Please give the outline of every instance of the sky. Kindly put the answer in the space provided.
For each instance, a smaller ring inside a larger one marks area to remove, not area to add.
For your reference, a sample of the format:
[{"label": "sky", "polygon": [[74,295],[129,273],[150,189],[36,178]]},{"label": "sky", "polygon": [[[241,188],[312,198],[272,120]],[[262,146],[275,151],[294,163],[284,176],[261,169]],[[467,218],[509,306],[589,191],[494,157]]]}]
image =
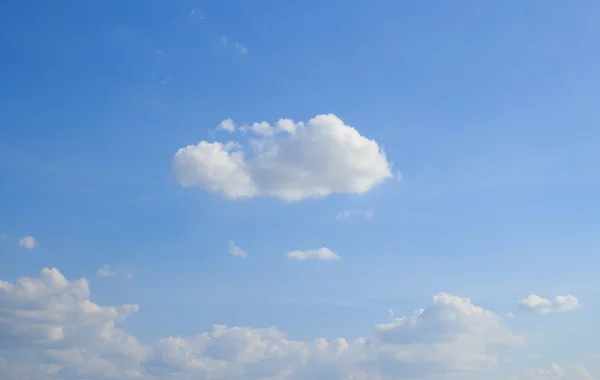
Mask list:
[{"label": "sky", "polygon": [[140,379],[213,380],[394,380],[398,379],[589,380],[600,377],[600,306],[599,251],[600,81],[600,4],[593,1],[411,1],[389,0],[269,1],[50,1],[5,1],[0,12],[0,378],[10,380]]}]

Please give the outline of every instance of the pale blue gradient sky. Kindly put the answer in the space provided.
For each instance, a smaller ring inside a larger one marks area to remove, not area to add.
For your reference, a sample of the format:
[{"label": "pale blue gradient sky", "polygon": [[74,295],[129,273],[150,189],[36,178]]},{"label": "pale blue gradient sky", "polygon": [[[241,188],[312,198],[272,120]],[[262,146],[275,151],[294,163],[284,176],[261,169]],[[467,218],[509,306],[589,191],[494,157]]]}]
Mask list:
[{"label": "pale blue gradient sky", "polygon": [[[589,353],[600,350],[596,317],[599,311],[600,185],[600,94],[599,3],[591,1],[552,2],[544,1],[292,1],[204,1],[8,2],[1,14],[2,86],[0,92],[0,233],[9,236],[0,242],[0,279],[10,281],[22,276],[35,276],[43,266],[56,267],[68,278],[86,277],[92,281],[93,299],[100,304],[139,303],[141,312],[124,326],[144,343],[170,335],[200,333],[214,324],[279,327],[298,340],[363,336],[374,324],[386,321],[388,307],[403,316],[427,304],[431,296],[441,291],[463,296],[500,314],[516,311],[516,302],[533,292],[547,298],[572,293],[585,305],[582,311],[544,317],[519,315],[508,324],[531,334],[531,349],[542,356],[533,364],[515,354],[520,369],[544,367],[553,362],[587,364],[588,369],[600,369],[589,361]],[[321,113],[333,113],[382,146],[403,180],[389,180],[367,193],[288,203],[272,198],[228,200],[197,188],[181,188],[171,176],[171,159],[178,148],[210,138],[209,130],[228,117],[240,123],[288,118],[304,122]],[[329,247],[343,258],[337,262],[295,262],[284,259],[285,251]],[[133,270],[133,279],[98,278],[95,271],[104,264]],[[374,209],[373,218],[335,219],[338,212]],[[250,254],[245,261],[228,255],[226,241],[233,240]],[[18,246],[19,236],[34,235],[40,246],[28,252]],[[236,42],[248,49],[245,55],[233,46]]]}]

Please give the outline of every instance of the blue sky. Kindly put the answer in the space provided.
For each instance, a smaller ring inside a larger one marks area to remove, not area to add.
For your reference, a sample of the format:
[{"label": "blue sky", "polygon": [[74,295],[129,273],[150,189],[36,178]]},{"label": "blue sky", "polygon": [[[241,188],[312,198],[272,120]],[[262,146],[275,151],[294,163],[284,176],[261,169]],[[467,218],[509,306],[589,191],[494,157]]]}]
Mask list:
[{"label": "blue sky", "polygon": [[[431,297],[442,292],[471,299],[474,304],[499,315],[514,312],[515,319],[503,318],[502,327],[524,337],[526,343],[494,355],[498,361],[484,377],[503,379],[558,363],[566,373],[553,372],[550,378],[589,379],[600,374],[593,352],[600,352],[595,318],[600,310],[598,277],[600,158],[597,147],[600,138],[598,21],[600,6],[594,2],[505,1],[501,2],[314,1],[280,2],[217,1],[8,2],[1,13],[2,81],[0,119],[0,279],[17,285],[17,278],[38,278],[43,267],[56,268],[71,282],[84,276],[90,283],[92,301],[101,306],[137,304],[140,311],[119,326],[145,346],[169,336],[192,337],[219,324],[257,328],[275,326],[295,341],[369,337],[375,325],[390,322],[389,309],[401,317],[432,304]],[[204,177],[199,161],[181,177],[176,151],[189,146],[187,158],[204,157],[199,144],[231,141],[242,143],[253,194],[232,198],[211,185],[243,192],[240,187]],[[355,128],[359,138],[376,141],[375,150],[339,150],[309,120],[329,113],[337,118],[321,121],[333,131]],[[272,138],[252,130],[252,123],[266,121],[274,128],[280,118],[304,123],[311,144],[296,145],[293,135],[279,134]],[[516,303],[533,293],[547,299],[572,294],[583,307],[550,307],[548,312]],[[289,260],[285,252],[326,247],[340,256],[341,260]],[[276,146],[289,154],[274,160],[252,161],[252,139]],[[317,188],[327,189],[326,196],[282,200],[285,185],[305,194]],[[84,377],[63,362],[59,372],[30,375],[35,379]],[[376,375],[357,365],[371,379],[406,378],[404,366]],[[249,255],[244,258],[229,254],[227,241],[233,241]],[[457,373],[446,369],[436,376],[479,376],[481,372]],[[217,127],[228,118],[236,124],[235,134]],[[141,374],[163,378],[168,375],[153,372],[140,360]],[[16,378],[17,369],[0,361],[0,370]],[[230,378],[262,378],[249,372],[227,373]],[[29,249],[19,241],[28,235],[36,241]],[[318,174],[310,183],[294,173]],[[576,365],[584,365],[588,372],[572,374]],[[106,264],[110,269],[107,277],[96,272]],[[346,211],[358,211],[347,218],[335,217]],[[359,179],[370,183],[357,191]]]}]

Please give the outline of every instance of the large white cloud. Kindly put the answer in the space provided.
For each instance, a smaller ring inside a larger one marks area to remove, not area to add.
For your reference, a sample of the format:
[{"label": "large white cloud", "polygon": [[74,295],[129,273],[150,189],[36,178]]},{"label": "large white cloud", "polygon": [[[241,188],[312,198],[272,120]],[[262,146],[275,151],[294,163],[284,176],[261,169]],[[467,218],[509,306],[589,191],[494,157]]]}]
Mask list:
[{"label": "large white cloud", "polygon": [[12,283],[0,282],[0,359],[0,379],[20,379],[151,379],[252,380],[259,379],[318,380],[341,379],[387,380],[420,377],[436,374],[460,374],[489,368],[495,364],[500,347],[520,344],[520,338],[512,334],[502,323],[503,319],[492,312],[473,305],[469,299],[443,294],[434,297],[431,305],[409,316],[396,318],[378,326],[366,338],[301,341],[288,338],[284,332],[276,328],[231,327],[216,325],[210,331],[187,337],[171,336],[146,346],[116,326],[119,322],[137,312],[137,305],[101,306],[91,302],[88,282],[84,279],[69,281],[57,269],[43,269],[39,278],[22,278]]},{"label": "large white cloud", "polygon": [[531,294],[526,298],[518,302],[519,307],[521,310],[534,312],[540,314],[548,314],[558,312],[563,312],[575,310],[581,307],[577,297],[571,295],[563,296],[556,296],[551,300],[543,298],[534,294]]},{"label": "large white cloud", "polygon": [[7,353],[19,359],[16,363],[3,363],[7,373],[22,373],[16,378],[42,378],[41,373],[52,378],[61,379],[90,378],[123,378],[134,377],[141,373],[140,363],[149,352],[135,339],[116,327],[117,323],[137,312],[137,305],[124,305],[117,307],[102,307],[89,300],[90,292],[87,280],[83,278],[75,281],[69,281],[56,269],[46,268],[42,270],[39,278],[21,278],[12,284],[0,280],[0,358]]},{"label": "large white cloud", "polygon": [[365,193],[382,181],[392,176],[391,167],[384,152],[376,142],[365,137],[333,114],[319,115],[305,123],[282,118],[273,125],[263,122],[237,128],[235,123],[229,119],[222,122],[219,128],[231,132],[237,129],[249,132],[252,136],[247,143],[251,152],[245,152],[238,143],[231,141],[225,143],[205,141],[179,149],[173,159],[173,171],[178,182],[183,186],[199,186],[211,192],[219,193],[229,198],[268,196],[294,201],[315,197],[321,197],[334,193]]}]

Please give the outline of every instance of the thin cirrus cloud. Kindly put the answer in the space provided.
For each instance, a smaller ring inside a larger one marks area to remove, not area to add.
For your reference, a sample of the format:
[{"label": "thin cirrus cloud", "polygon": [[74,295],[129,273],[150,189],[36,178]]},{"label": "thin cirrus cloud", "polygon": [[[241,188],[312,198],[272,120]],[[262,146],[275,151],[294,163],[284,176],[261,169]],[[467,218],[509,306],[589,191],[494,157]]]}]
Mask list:
[{"label": "thin cirrus cloud", "polygon": [[570,295],[564,296],[557,296],[550,300],[533,294],[531,294],[526,298],[518,302],[519,309],[523,311],[533,312],[539,314],[549,314],[559,312],[564,312],[579,309],[581,306],[578,299],[574,296]]},{"label": "thin cirrus cloud", "polygon": [[37,247],[39,244],[33,236],[25,236],[21,238],[20,237],[19,244],[20,246],[26,249],[31,250]]},{"label": "thin cirrus cloud", "polygon": [[234,241],[228,241],[228,247],[229,253],[230,255],[242,258],[246,258],[248,255],[248,253],[237,245]]},{"label": "thin cirrus cloud", "polygon": [[[109,307],[92,302],[89,282],[84,278],[69,280],[56,268],[44,268],[38,277],[17,279],[14,283],[0,281],[0,306],[4,326],[0,354],[0,378],[59,379],[65,380],[142,378],[147,379],[213,379],[218,380],[295,379],[394,379],[425,378],[443,373],[477,374],[491,369],[499,363],[504,350],[521,347],[524,338],[510,330],[499,315],[472,303],[470,299],[443,293],[436,295],[425,307],[405,316],[393,316],[392,320],[367,329],[363,337],[352,339],[347,338],[295,340],[287,337],[284,331],[275,327],[262,328],[215,325],[207,331],[191,336],[172,335],[146,344],[129,334],[121,324],[136,315],[140,307],[135,303]],[[4,356],[7,347],[18,347],[18,352]]]},{"label": "thin cirrus cloud", "polygon": [[348,210],[341,212],[336,215],[336,219],[345,220],[343,219],[348,219],[354,217],[361,217],[366,219],[370,219],[372,218],[374,213],[374,209],[369,209],[367,210]]},{"label": "thin cirrus cloud", "polygon": [[334,261],[342,258],[337,254],[328,248],[322,246],[322,248],[310,250],[298,250],[290,251],[285,254],[289,260],[295,260],[304,261],[307,260],[311,260]]},{"label": "thin cirrus cloud", "polygon": [[202,141],[195,145],[189,145],[178,150],[171,161],[174,175],[180,185],[186,187],[199,187],[210,192],[220,194],[230,199],[257,197],[273,197],[288,201],[298,201],[310,198],[321,198],[334,193],[359,194],[368,192],[375,186],[392,176],[391,166],[382,148],[376,142],[365,137],[333,114],[319,115],[305,123],[282,119],[271,125],[267,121],[239,127],[230,119],[223,121],[218,128],[230,132],[237,130],[244,134],[250,133],[247,143],[248,147],[245,151],[237,141],[215,142]]}]

